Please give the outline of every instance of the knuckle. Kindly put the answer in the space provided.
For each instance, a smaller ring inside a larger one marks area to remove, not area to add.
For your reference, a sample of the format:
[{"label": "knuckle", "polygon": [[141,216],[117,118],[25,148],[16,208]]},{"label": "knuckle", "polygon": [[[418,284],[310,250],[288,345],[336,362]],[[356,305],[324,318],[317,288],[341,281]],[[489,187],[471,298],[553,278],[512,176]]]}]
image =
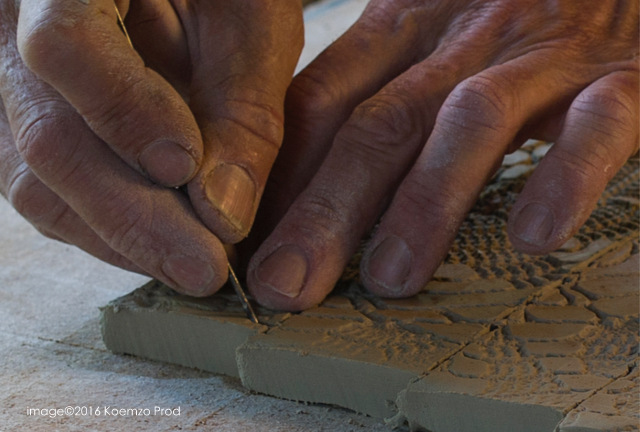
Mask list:
[{"label": "knuckle", "polygon": [[19,27],[17,42],[18,49],[24,62],[34,71],[41,62],[44,53],[56,52],[52,48],[51,27],[44,25],[32,25]]},{"label": "knuckle", "polygon": [[507,81],[494,76],[489,76],[485,74],[479,74],[465,80],[454,89],[447,99],[440,113],[440,120],[450,124],[459,129],[468,131],[474,135],[490,133],[491,135],[504,133],[507,126],[507,120],[514,107],[515,95]]},{"label": "knuckle", "polygon": [[356,157],[363,158],[370,162],[395,160],[406,152],[399,151],[401,146],[413,148],[415,143],[423,138],[423,129],[419,125],[418,112],[403,96],[387,94],[373,98],[356,108],[352,116],[340,132],[340,138],[347,143],[346,148],[349,152],[357,153]]},{"label": "knuckle", "polygon": [[379,23],[388,24],[389,27],[397,29],[406,28],[408,24],[415,25],[416,23],[413,17],[416,11],[428,8],[428,4],[421,0],[372,0],[367,6],[363,15],[365,22],[370,20],[375,23],[374,28],[379,28]]},{"label": "knuckle", "polygon": [[144,203],[131,201],[127,202],[115,196],[104,196],[105,209],[103,209],[101,217],[105,215],[109,216],[101,222],[92,225],[100,226],[99,234],[111,248],[125,256],[153,253],[147,241],[149,235],[153,233],[152,225],[153,217],[153,202]]},{"label": "knuckle", "polygon": [[55,162],[65,155],[59,155],[60,148],[54,143],[70,142],[69,129],[69,113],[52,104],[50,100],[34,98],[17,110],[18,118],[15,134],[16,147],[25,162],[36,171]]},{"label": "knuckle", "polygon": [[64,214],[68,207],[63,201],[48,188],[25,166],[22,171],[18,173],[9,186],[7,196],[8,200],[15,209],[20,214],[42,232],[54,231],[57,222]]},{"label": "knuckle", "polygon": [[554,150],[546,154],[545,158],[554,159],[562,166],[569,170],[572,176],[572,183],[575,188],[582,190],[583,186],[592,184],[595,179],[601,179],[611,165],[609,161],[609,156],[604,152],[596,152],[589,154],[578,153],[566,150],[558,145]]},{"label": "knuckle", "polygon": [[245,98],[239,98],[227,100],[226,107],[229,113],[225,116],[226,120],[240,128],[242,131],[254,137],[276,152],[281,146],[283,137],[284,123],[284,118],[280,110],[268,102],[260,101],[260,95],[256,95]]},{"label": "knuckle", "polygon": [[[148,247],[147,237],[151,231],[151,220],[148,216],[138,205],[132,204],[128,208],[124,209],[120,215],[111,220],[103,228],[101,235],[110,247],[125,256],[136,256],[141,253],[152,253]],[[119,213],[115,211],[107,212],[107,214]],[[122,210],[122,206],[119,202],[119,210]]]},{"label": "knuckle", "polygon": [[153,90],[149,85],[148,81],[143,74],[133,72],[128,74],[126,78],[126,83],[111,91],[108,98],[96,98],[76,107],[82,116],[86,118],[92,128],[99,133],[112,130],[114,125],[125,125],[135,122],[141,124],[139,112],[141,107],[153,107],[171,112],[172,107],[159,92]]},{"label": "knuckle", "polygon": [[443,228],[448,231],[455,232],[461,218],[465,215],[467,211],[463,197],[460,191],[464,190],[455,178],[447,177],[447,181],[439,181],[437,187],[425,176],[414,176],[408,178],[402,188],[398,192],[398,197],[403,206],[406,206],[409,214],[418,214],[421,220],[416,222],[420,224],[422,220],[440,221]]},{"label": "knuckle", "polygon": [[345,216],[348,212],[348,205],[335,195],[330,195],[321,191],[315,191],[306,195],[296,205],[295,212],[303,216],[302,218],[298,217],[291,219],[295,221],[302,221],[302,223],[295,222],[296,230],[303,234],[302,238],[307,238],[314,244],[320,244],[342,238],[340,227],[344,225],[347,220]]},{"label": "knuckle", "polygon": [[40,14],[25,20],[20,20],[17,37],[18,49],[24,62],[33,70],[39,73],[50,69],[55,71],[55,65],[60,63],[66,56],[77,38],[77,30],[81,22],[74,13],[67,13],[57,8],[46,8]]},{"label": "knuckle", "polygon": [[[329,117],[338,106],[340,102],[340,98],[338,92],[333,91],[330,82],[334,81],[329,78],[330,75],[325,74],[324,68],[316,67],[311,67],[302,71],[292,82],[286,97],[287,116],[299,119],[313,119]],[[328,70],[327,74],[332,74]]]},{"label": "knuckle", "polygon": [[22,159],[16,151],[15,153],[15,146],[12,138],[7,136],[3,136],[4,133],[10,134],[10,131],[6,130],[2,130],[2,120],[0,120],[0,195],[6,198],[9,192],[9,188],[16,177],[21,174],[26,167]]},{"label": "knuckle", "polygon": [[382,41],[392,47],[404,47],[411,46],[414,50],[414,61],[425,56],[436,47],[431,37],[434,27],[430,26],[426,27],[422,24],[434,17],[434,2],[426,2],[422,0],[372,0],[367,5],[362,15],[348,33],[349,45],[351,49],[376,55],[379,51],[379,46]]},{"label": "knuckle", "polygon": [[593,128],[602,130],[609,134],[613,133],[622,134],[627,134],[634,131],[638,113],[637,98],[633,98],[632,93],[623,92],[616,88],[607,87],[603,87],[594,91],[588,92],[584,92],[576,97],[574,104],[574,108],[583,115],[588,124]]}]

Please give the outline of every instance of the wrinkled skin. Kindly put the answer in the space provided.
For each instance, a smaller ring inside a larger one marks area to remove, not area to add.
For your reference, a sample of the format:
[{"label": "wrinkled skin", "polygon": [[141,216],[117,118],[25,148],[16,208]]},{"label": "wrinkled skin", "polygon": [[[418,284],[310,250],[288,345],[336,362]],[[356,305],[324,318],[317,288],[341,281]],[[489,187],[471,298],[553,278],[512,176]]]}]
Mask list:
[{"label": "wrinkled skin", "polygon": [[270,169],[282,141],[284,100],[303,43],[302,12],[299,0],[216,0],[141,0],[116,2],[135,46],[132,50],[118,25],[113,0],[0,0],[0,191],[25,218],[47,236],[71,243],[107,262],[153,276],[182,291],[194,295],[212,295],[227,279],[227,255],[222,243],[234,243],[245,237],[250,229]]},{"label": "wrinkled skin", "polygon": [[[224,242],[235,243],[247,234],[285,127],[284,143],[271,174],[250,244],[259,246],[246,271],[250,292],[265,306],[296,311],[317,304],[328,294],[353,252],[379,220],[362,260],[362,281],[373,293],[393,297],[409,296],[421,290],[443,258],[461,222],[503,157],[531,136],[556,143],[536,169],[511,212],[508,229],[512,245],[527,253],[544,253],[560,246],[583,224],[609,179],[638,148],[638,3],[632,0],[569,2],[543,0],[373,0],[357,23],[290,83],[302,39],[299,1],[219,1],[155,0],[119,1],[137,52],[132,51],[115,24],[113,5],[109,0],[22,0],[19,18],[16,0],[0,0],[0,168],[0,190],[21,214],[45,234],[75,244],[103,260],[156,277],[190,294],[207,296],[226,280]],[[187,184],[189,197],[170,187]]]},{"label": "wrinkled skin", "polygon": [[462,221],[506,153],[516,150],[528,137],[556,142],[527,183],[510,214],[507,231],[514,247],[527,253],[542,254],[561,246],[585,222],[608,181],[638,148],[638,4],[637,0],[569,1],[535,0],[373,0],[357,23],[295,79],[287,95],[285,141],[265,195],[258,233],[275,228],[252,258],[247,272],[250,290],[260,303],[277,309],[298,310],[317,304],[328,294],[362,239],[377,225],[361,261],[361,278],[367,289],[382,296],[401,297],[416,294],[430,278],[448,250]]}]

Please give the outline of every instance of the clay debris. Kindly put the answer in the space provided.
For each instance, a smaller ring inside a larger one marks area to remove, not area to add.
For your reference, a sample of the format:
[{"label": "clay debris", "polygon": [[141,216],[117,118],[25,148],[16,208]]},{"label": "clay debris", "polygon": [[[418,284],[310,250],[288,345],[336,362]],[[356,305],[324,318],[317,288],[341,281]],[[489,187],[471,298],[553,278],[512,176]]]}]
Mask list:
[{"label": "clay debris", "polygon": [[299,401],[334,404],[386,420],[393,426],[407,424],[411,429],[437,432],[492,431],[578,432],[638,430],[640,415],[638,359],[640,302],[638,298],[640,275],[638,228],[638,160],[633,160],[613,179],[585,227],[558,252],[537,258],[520,254],[510,248],[505,232],[507,212],[525,180],[502,175],[514,166],[532,164],[547,150],[540,144],[525,146],[528,156],[520,154],[510,158],[514,165],[502,167],[465,222],[447,258],[421,293],[410,299],[392,300],[373,297],[357,284],[357,256],[332,295],[318,307],[298,314],[277,314],[258,308],[262,326],[248,321],[230,290],[208,299],[194,299],[182,296],[154,281],[103,308],[103,333],[106,346],[112,350],[240,377],[247,388],[270,395]]}]

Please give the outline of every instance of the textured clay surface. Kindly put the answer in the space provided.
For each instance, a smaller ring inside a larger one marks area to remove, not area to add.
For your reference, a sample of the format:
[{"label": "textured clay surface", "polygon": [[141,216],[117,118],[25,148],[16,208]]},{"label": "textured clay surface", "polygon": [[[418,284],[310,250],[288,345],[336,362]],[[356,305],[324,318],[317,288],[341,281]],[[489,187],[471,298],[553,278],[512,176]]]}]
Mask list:
[{"label": "textured clay surface", "polygon": [[380,299],[365,292],[358,283],[357,256],[332,295],[318,307],[299,314],[274,314],[258,309],[262,325],[250,324],[230,291],[202,301],[183,297],[154,282],[106,306],[103,311],[103,336],[109,349],[231,375],[239,375],[247,388],[270,395],[307,402],[333,404],[387,420],[391,426],[408,424],[410,429],[440,432],[527,431],[536,432],[637,431],[640,417],[638,358],[639,331],[638,160],[634,159],[612,180],[588,222],[561,250],[545,256],[534,257],[514,252],[505,233],[508,211],[538,159],[548,150],[548,144],[530,143],[508,158],[464,223],[446,259],[433,278],[416,297],[399,300]]}]

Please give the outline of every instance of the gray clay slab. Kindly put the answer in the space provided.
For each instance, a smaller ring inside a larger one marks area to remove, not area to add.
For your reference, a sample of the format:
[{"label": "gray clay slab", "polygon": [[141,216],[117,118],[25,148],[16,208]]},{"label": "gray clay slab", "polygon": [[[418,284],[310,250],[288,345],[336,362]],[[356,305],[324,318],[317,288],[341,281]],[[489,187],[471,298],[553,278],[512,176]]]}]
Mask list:
[{"label": "gray clay slab", "polygon": [[102,309],[101,322],[104,344],[113,352],[131,354],[146,358],[168,362],[203,370],[237,377],[238,373],[235,352],[236,348],[250,336],[265,331],[267,327],[254,324],[247,320],[239,304],[229,300],[230,294],[217,296],[207,299],[196,299],[178,294],[159,282],[152,281],[130,294],[113,301]]},{"label": "gray clay slab", "polygon": [[[209,299],[194,300],[177,294],[160,284],[148,285],[108,305],[103,311],[103,336],[108,349],[241,377],[243,384],[251,390],[287,399],[337,405],[418,430],[437,432],[492,431],[578,432],[638,430],[638,291],[640,276],[638,255],[638,159],[633,160],[612,180],[586,225],[561,250],[536,258],[513,251],[505,234],[508,211],[527,178],[501,178],[502,168],[465,221],[444,263],[421,293],[409,299],[391,300],[371,296],[357,282],[357,256],[330,297],[317,307],[298,314],[277,315],[258,309],[262,325],[252,325],[245,317],[233,295],[226,291]],[[520,159],[526,164],[538,159],[535,142],[525,149],[534,156]]]}]

